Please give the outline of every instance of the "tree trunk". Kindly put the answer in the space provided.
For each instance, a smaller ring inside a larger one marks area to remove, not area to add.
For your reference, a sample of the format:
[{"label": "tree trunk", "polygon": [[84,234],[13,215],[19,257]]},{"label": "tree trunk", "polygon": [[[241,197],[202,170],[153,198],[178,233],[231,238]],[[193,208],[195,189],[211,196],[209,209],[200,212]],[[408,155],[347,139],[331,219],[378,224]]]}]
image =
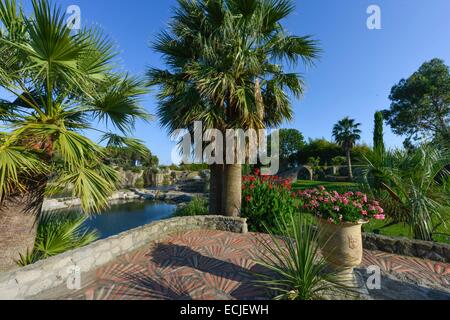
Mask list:
[{"label": "tree trunk", "polygon": [[209,210],[210,215],[222,215],[222,198],[223,180],[224,166],[222,165],[215,164],[210,166],[211,175],[210,178],[210,189]]},{"label": "tree trunk", "polygon": [[41,210],[42,205],[37,209],[31,209],[34,205],[29,201],[29,197],[21,198],[17,197],[10,200],[6,201],[0,210],[0,272],[9,271],[18,267],[16,261],[20,259],[20,254],[25,255],[27,250],[31,253],[34,247],[37,231],[37,210]]},{"label": "tree trunk", "polygon": [[238,164],[231,165],[225,165],[224,172],[223,214],[230,217],[236,217],[240,215],[242,199],[242,165]]},{"label": "tree trunk", "polygon": [[352,169],[351,152],[349,148],[346,152],[347,154],[347,159],[349,175],[349,180],[352,181],[353,181],[353,173]]}]

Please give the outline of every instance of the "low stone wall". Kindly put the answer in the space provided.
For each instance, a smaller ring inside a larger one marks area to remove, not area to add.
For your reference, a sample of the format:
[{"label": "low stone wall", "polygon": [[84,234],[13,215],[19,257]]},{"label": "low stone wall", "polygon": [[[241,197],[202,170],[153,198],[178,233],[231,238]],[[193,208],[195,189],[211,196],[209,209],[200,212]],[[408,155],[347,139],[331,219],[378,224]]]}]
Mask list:
[{"label": "low stone wall", "polygon": [[368,233],[363,235],[364,248],[368,250],[376,250],[401,255],[414,257],[447,263],[450,263],[450,245],[446,244],[413,240],[402,238],[393,238],[385,236]]},{"label": "low stone wall", "polygon": [[56,256],[18,270],[0,274],[0,300],[14,300],[30,298],[42,292],[64,284],[69,276],[69,267],[79,267],[82,273],[91,271],[110,262],[117,257],[137,249],[156,240],[160,240],[173,232],[196,230],[218,230],[239,233],[248,233],[246,219],[217,216],[197,216],[195,217],[183,217],[160,221],[121,234],[107,239],[96,242],[88,246]]}]

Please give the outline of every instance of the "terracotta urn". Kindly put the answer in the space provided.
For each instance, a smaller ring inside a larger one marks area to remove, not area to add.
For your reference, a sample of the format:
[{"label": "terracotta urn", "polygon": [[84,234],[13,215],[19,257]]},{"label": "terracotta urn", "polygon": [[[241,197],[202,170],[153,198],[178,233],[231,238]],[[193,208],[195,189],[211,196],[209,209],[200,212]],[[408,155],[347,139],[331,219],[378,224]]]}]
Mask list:
[{"label": "terracotta urn", "polygon": [[362,227],[366,222],[362,221],[358,223],[342,223],[337,225],[321,219],[319,221],[319,238],[322,255],[330,267],[351,278],[353,277],[354,268],[358,266],[362,263],[363,254]]}]

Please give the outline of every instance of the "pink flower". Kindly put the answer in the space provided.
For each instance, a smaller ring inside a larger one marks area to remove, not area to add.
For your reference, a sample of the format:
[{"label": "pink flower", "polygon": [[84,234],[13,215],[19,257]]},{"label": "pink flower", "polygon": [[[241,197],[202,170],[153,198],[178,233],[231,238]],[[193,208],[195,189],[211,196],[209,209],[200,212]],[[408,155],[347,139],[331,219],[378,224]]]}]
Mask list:
[{"label": "pink flower", "polygon": [[340,211],[340,207],[336,206],[333,208],[336,212],[339,212]]},{"label": "pink flower", "polygon": [[368,214],[369,213],[365,210],[362,210],[361,213],[362,215],[367,216]]},{"label": "pink flower", "polygon": [[381,214],[377,214],[379,215],[375,215],[374,218],[377,220],[385,220],[385,215]]}]

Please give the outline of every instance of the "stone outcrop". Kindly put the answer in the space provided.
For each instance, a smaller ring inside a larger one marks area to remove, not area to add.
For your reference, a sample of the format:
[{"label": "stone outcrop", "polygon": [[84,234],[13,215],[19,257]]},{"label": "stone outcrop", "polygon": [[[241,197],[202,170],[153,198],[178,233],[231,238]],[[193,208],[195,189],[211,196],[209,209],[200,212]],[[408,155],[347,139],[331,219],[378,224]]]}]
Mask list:
[{"label": "stone outcrop", "polygon": [[442,243],[420,241],[403,238],[395,238],[369,233],[363,234],[364,244],[364,248],[368,250],[376,250],[401,255],[414,257],[447,263],[450,263],[450,245]]}]

